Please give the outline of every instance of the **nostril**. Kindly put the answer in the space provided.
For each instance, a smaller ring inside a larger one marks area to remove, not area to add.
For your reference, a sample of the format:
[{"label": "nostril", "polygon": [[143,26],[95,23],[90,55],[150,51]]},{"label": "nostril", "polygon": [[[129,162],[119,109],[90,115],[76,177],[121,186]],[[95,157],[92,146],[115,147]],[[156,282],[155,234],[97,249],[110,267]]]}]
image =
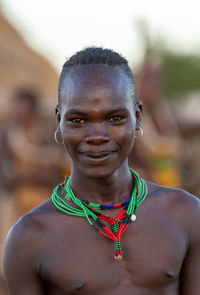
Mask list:
[{"label": "nostril", "polygon": [[105,137],[95,136],[91,136],[87,138],[86,141],[88,144],[98,144],[107,143],[109,140],[109,138]]},{"label": "nostril", "polygon": [[94,133],[93,134],[89,134],[86,138],[86,142],[89,144],[98,144],[107,143],[109,141],[109,137],[107,135]]}]

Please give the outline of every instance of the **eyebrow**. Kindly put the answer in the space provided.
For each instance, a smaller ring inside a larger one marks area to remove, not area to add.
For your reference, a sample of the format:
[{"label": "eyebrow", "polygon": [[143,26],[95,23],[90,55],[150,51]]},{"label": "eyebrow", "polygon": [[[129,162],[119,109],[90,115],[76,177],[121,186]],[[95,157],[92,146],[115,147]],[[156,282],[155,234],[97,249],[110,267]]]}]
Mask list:
[{"label": "eyebrow", "polygon": [[70,109],[65,112],[64,116],[74,114],[82,116],[86,116],[87,114],[85,112],[79,111],[80,110],[73,108],[75,109]]},{"label": "eyebrow", "polygon": [[[77,109],[73,108],[68,110],[67,110],[64,115],[65,116],[69,115],[74,114],[82,116],[86,116],[89,114],[87,113],[86,113]],[[115,109],[114,109],[108,112],[107,115],[108,116],[114,113],[121,112],[126,112],[126,113],[130,111],[126,108],[117,108]]]}]

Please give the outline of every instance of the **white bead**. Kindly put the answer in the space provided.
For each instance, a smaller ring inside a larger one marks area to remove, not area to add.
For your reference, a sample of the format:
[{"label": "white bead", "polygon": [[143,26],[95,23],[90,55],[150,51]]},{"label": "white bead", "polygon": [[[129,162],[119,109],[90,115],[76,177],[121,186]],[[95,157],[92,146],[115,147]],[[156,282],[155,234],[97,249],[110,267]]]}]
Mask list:
[{"label": "white bead", "polygon": [[131,220],[133,223],[136,219],[136,215],[132,214],[130,220],[131,218]]}]

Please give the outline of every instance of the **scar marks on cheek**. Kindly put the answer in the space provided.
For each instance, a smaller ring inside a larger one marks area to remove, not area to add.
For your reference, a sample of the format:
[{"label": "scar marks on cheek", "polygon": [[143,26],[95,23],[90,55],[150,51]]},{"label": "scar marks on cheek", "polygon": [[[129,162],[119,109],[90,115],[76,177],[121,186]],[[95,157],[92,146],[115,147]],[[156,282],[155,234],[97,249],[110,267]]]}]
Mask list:
[{"label": "scar marks on cheek", "polygon": [[81,289],[85,286],[86,283],[84,281],[80,281],[76,283],[75,288],[76,290],[80,290]]}]

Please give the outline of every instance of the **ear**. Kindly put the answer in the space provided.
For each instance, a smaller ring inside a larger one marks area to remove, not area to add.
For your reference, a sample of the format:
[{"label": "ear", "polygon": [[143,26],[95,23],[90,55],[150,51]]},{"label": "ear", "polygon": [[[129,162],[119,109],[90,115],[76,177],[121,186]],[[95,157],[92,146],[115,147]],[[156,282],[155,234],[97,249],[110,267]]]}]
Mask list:
[{"label": "ear", "polygon": [[136,125],[136,130],[137,130],[141,127],[142,117],[142,112],[143,106],[142,101],[138,100],[137,100],[135,104],[135,109]]},{"label": "ear", "polygon": [[55,108],[56,122],[58,130],[59,128],[60,130],[60,126],[61,114],[61,108],[59,104],[57,104]]}]

